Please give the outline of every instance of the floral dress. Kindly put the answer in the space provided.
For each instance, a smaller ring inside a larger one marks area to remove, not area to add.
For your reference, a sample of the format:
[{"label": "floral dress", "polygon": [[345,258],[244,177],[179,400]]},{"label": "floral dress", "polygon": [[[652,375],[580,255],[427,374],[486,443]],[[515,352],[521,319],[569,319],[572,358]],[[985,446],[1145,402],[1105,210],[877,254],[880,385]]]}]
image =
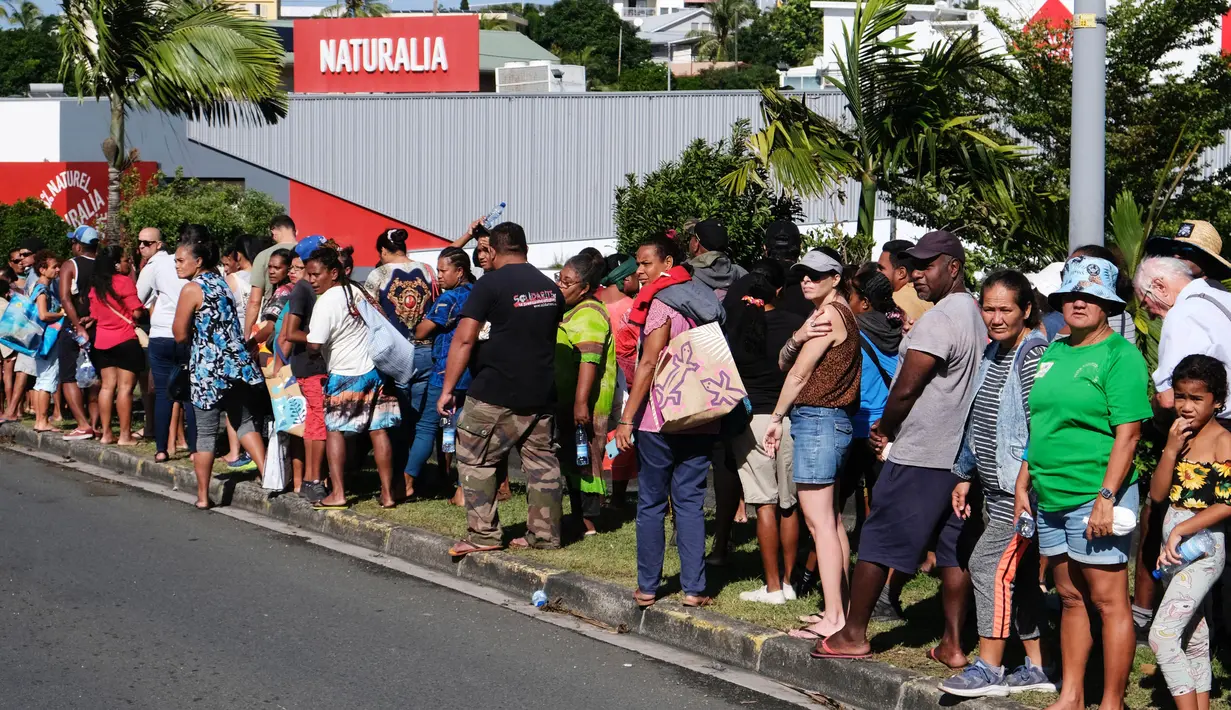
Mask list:
[{"label": "floral dress", "polygon": [[212,409],[219,403],[233,382],[239,381],[254,385],[262,385],[264,380],[251,355],[245,348],[240,323],[233,296],[224,278],[215,272],[205,271],[192,280],[203,290],[202,304],[195,313],[190,362],[190,395],[193,406],[205,410]]}]

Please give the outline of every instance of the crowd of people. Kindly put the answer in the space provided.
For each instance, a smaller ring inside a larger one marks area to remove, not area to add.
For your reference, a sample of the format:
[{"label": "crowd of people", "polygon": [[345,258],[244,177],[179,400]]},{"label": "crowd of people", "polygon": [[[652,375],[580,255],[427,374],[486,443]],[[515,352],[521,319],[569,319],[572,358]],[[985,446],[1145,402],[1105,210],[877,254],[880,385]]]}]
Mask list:
[{"label": "crowd of people", "polygon": [[[929,658],[957,671],[941,689],[965,697],[1059,689],[1055,708],[1085,708],[1084,679],[1097,628],[1103,657],[1102,709],[1121,707],[1136,643],[1149,642],[1178,708],[1209,707],[1211,618],[1205,611],[1226,561],[1222,523],[1231,513],[1231,409],[1225,408],[1231,352],[1231,298],[1219,281],[1231,277],[1218,234],[1208,222],[1186,221],[1175,237],[1154,237],[1131,279],[1120,270],[1117,254],[1101,246],[1080,247],[1064,264],[1033,276],[1009,269],[990,272],[970,291],[966,249],[945,230],[886,244],[876,262],[846,265],[833,249],[803,251],[799,228],[784,221],[768,226],[762,258],[744,267],[728,258],[726,227],[714,220],[691,221],[681,233],[653,237],[628,256],[584,249],[550,278],[527,261],[527,236],[518,224],[477,221],[431,265],[408,256],[404,229],[389,229],[375,237],[379,263],[360,284],[351,251],[319,235],[300,238],[290,217],[279,216],[266,237],[245,236],[220,249],[203,226],[187,225],[169,252],[158,229],[143,229],[131,255],[84,226],[69,234],[73,257],[63,262],[35,240],[10,253],[0,295],[24,294],[56,344],[31,356],[2,347],[6,422],[33,408],[36,431],[53,432],[64,402],[76,426],[63,437],[128,447],[150,436],[160,462],[186,449],[198,478],[198,508],[210,508],[209,483],[219,453],[231,468],[265,470],[269,459],[285,459],[291,489],[323,511],[348,507],[346,476],[371,455],[380,481],[379,504],[389,508],[415,496],[433,455],[443,479],[458,469],[454,503],[465,508],[468,534],[448,551],[454,558],[507,547],[556,549],[573,536],[602,534],[604,507],[624,508],[629,482],[636,480],[637,606],[658,601],[671,519],[685,606],[711,605],[706,567],[726,564],[733,522],[753,509],[765,584],[739,596],[749,604],[783,604],[819,589],[821,604],[791,635],[813,641],[817,658],[867,658],[869,622],[898,616],[901,587],[923,567],[940,578],[944,622]],[[747,397],[728,414],[685,428],[672,425],[657,377],[672,340],[717,323]],[[512,449],[518,450],[528,504],[526,534],[506,542],[499,515]],[[1149,373],[1126,308],[1133,298],[1162,323],[1157,369]],[[1166,440],[1156,469],[1141,476],[1133,463],[1144,431],[1152,426]],[[306,409],[294,428],[279,429],[274,402],[293,380]],[[413,363],[393,368],[375,316],[413,347]],[[1043,593],[1050,578],[1062,603],[1057,643],[1047,644]],[[961,639],[971,599],[980,641],[972,663]],[[706,555],[705,491],[712,479],[716,501],[715,536]],[[1014,634],[1024,644],[1022,664],[1007,668],[1007,642]],[[134,391],[144,397],[145,431],[133,430]],[[1129,593],[1131,539],[1141,537],[1132,599]],[[854,496],[857,522],[848,532],[841,513]]]}]

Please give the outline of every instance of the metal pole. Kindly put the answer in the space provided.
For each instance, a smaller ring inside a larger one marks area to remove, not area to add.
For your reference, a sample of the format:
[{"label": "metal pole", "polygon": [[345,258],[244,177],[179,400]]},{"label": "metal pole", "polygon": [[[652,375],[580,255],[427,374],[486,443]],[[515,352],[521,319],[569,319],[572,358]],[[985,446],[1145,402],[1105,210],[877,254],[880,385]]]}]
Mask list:
[{"label": "metal pole", "polygon": [[1082,244],[1104,244],[1105,218],[1104,203],[1105,199],[1106,49],[1106,0],[1076,0],[1075,4],[1072,58],[1073,62],[1069,244],[1070,252]]},{"label": "metal pole", "polygon": [[622,47],[623,25],[623,20],[621,20],[621,24],[619,32],[619,39],[617,63],[617,77],[619,77],[621,73],[622,63]]},{"label": "metal pole", "polygon": [[667,91],[671,92],[672,74],[672,68],[673,52],[672,45],[669,41],[668,45],[667,70]]}]

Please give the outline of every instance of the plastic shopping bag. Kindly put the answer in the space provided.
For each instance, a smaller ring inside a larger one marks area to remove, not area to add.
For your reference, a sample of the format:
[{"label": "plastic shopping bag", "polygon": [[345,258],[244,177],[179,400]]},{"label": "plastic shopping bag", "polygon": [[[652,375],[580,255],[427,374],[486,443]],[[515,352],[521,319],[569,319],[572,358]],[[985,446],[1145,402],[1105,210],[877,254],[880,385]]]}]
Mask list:
[{"label": "plastic shopping bag", "polygon": [[287,434],[278,432],[271,436],[267,451],[262,481],[262,488],[269,491],[278,492],[284,492],[287,486],[286,463],[287,450],[286,441]]},{"label": "plastic shopping bag", "polygon": [[100,379],[96,370],[92,362],[89,357],[89,345],[83,345],[78,355],[77,362],[75,379],[79,388],[84,389],[100,384]]}]

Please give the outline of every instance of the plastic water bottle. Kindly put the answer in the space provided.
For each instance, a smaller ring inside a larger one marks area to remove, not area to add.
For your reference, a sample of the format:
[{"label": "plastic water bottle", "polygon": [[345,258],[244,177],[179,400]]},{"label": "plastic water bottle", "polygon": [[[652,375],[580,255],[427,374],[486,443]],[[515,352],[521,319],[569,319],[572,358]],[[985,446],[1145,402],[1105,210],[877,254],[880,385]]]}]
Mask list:
[{"label": "plastic water bottle", "polygon": [[542,608],[547,604],[548,600],[544,590],[538,590],[533,593],[531,601],[536,608]]},{"label": "plastic water bottle", "polygon": [[1035,521],[1028,511],[1021,514],[1015,529],[1016,534],[1024,538],[1029,539],[1034,537],[1036,526]]},{"label": "plastic water bottle", "polygon": [[441,418],[440,424],[442,431],[442,452],[451,453],[455,452],[456,430],[456,413],[452,413]]},{"label": "plastic water bottle", "polygon": [[1153,575],[1155,579],[1161,579],[1172,576],[1189,564],[1211,553],[1214,548],[1214,539],[1208,530],[1204,529],[1184,540],[1179,547],[1182,562],[1174,565],[1167,565],[1154,570]]},{"label": "plastic water bottle", "polygon": [[482,222],[483,227],[489,230],[497,224],[503,215],[506,207],[506,203],[502,201],[485,216]]},{"label": "plastic water bottle", "polygon": [[590,454],[588,437],[584,425],[578,424],[575,431],[576,457],[576,462],[578,466],[583,467],[590,465]]}]

